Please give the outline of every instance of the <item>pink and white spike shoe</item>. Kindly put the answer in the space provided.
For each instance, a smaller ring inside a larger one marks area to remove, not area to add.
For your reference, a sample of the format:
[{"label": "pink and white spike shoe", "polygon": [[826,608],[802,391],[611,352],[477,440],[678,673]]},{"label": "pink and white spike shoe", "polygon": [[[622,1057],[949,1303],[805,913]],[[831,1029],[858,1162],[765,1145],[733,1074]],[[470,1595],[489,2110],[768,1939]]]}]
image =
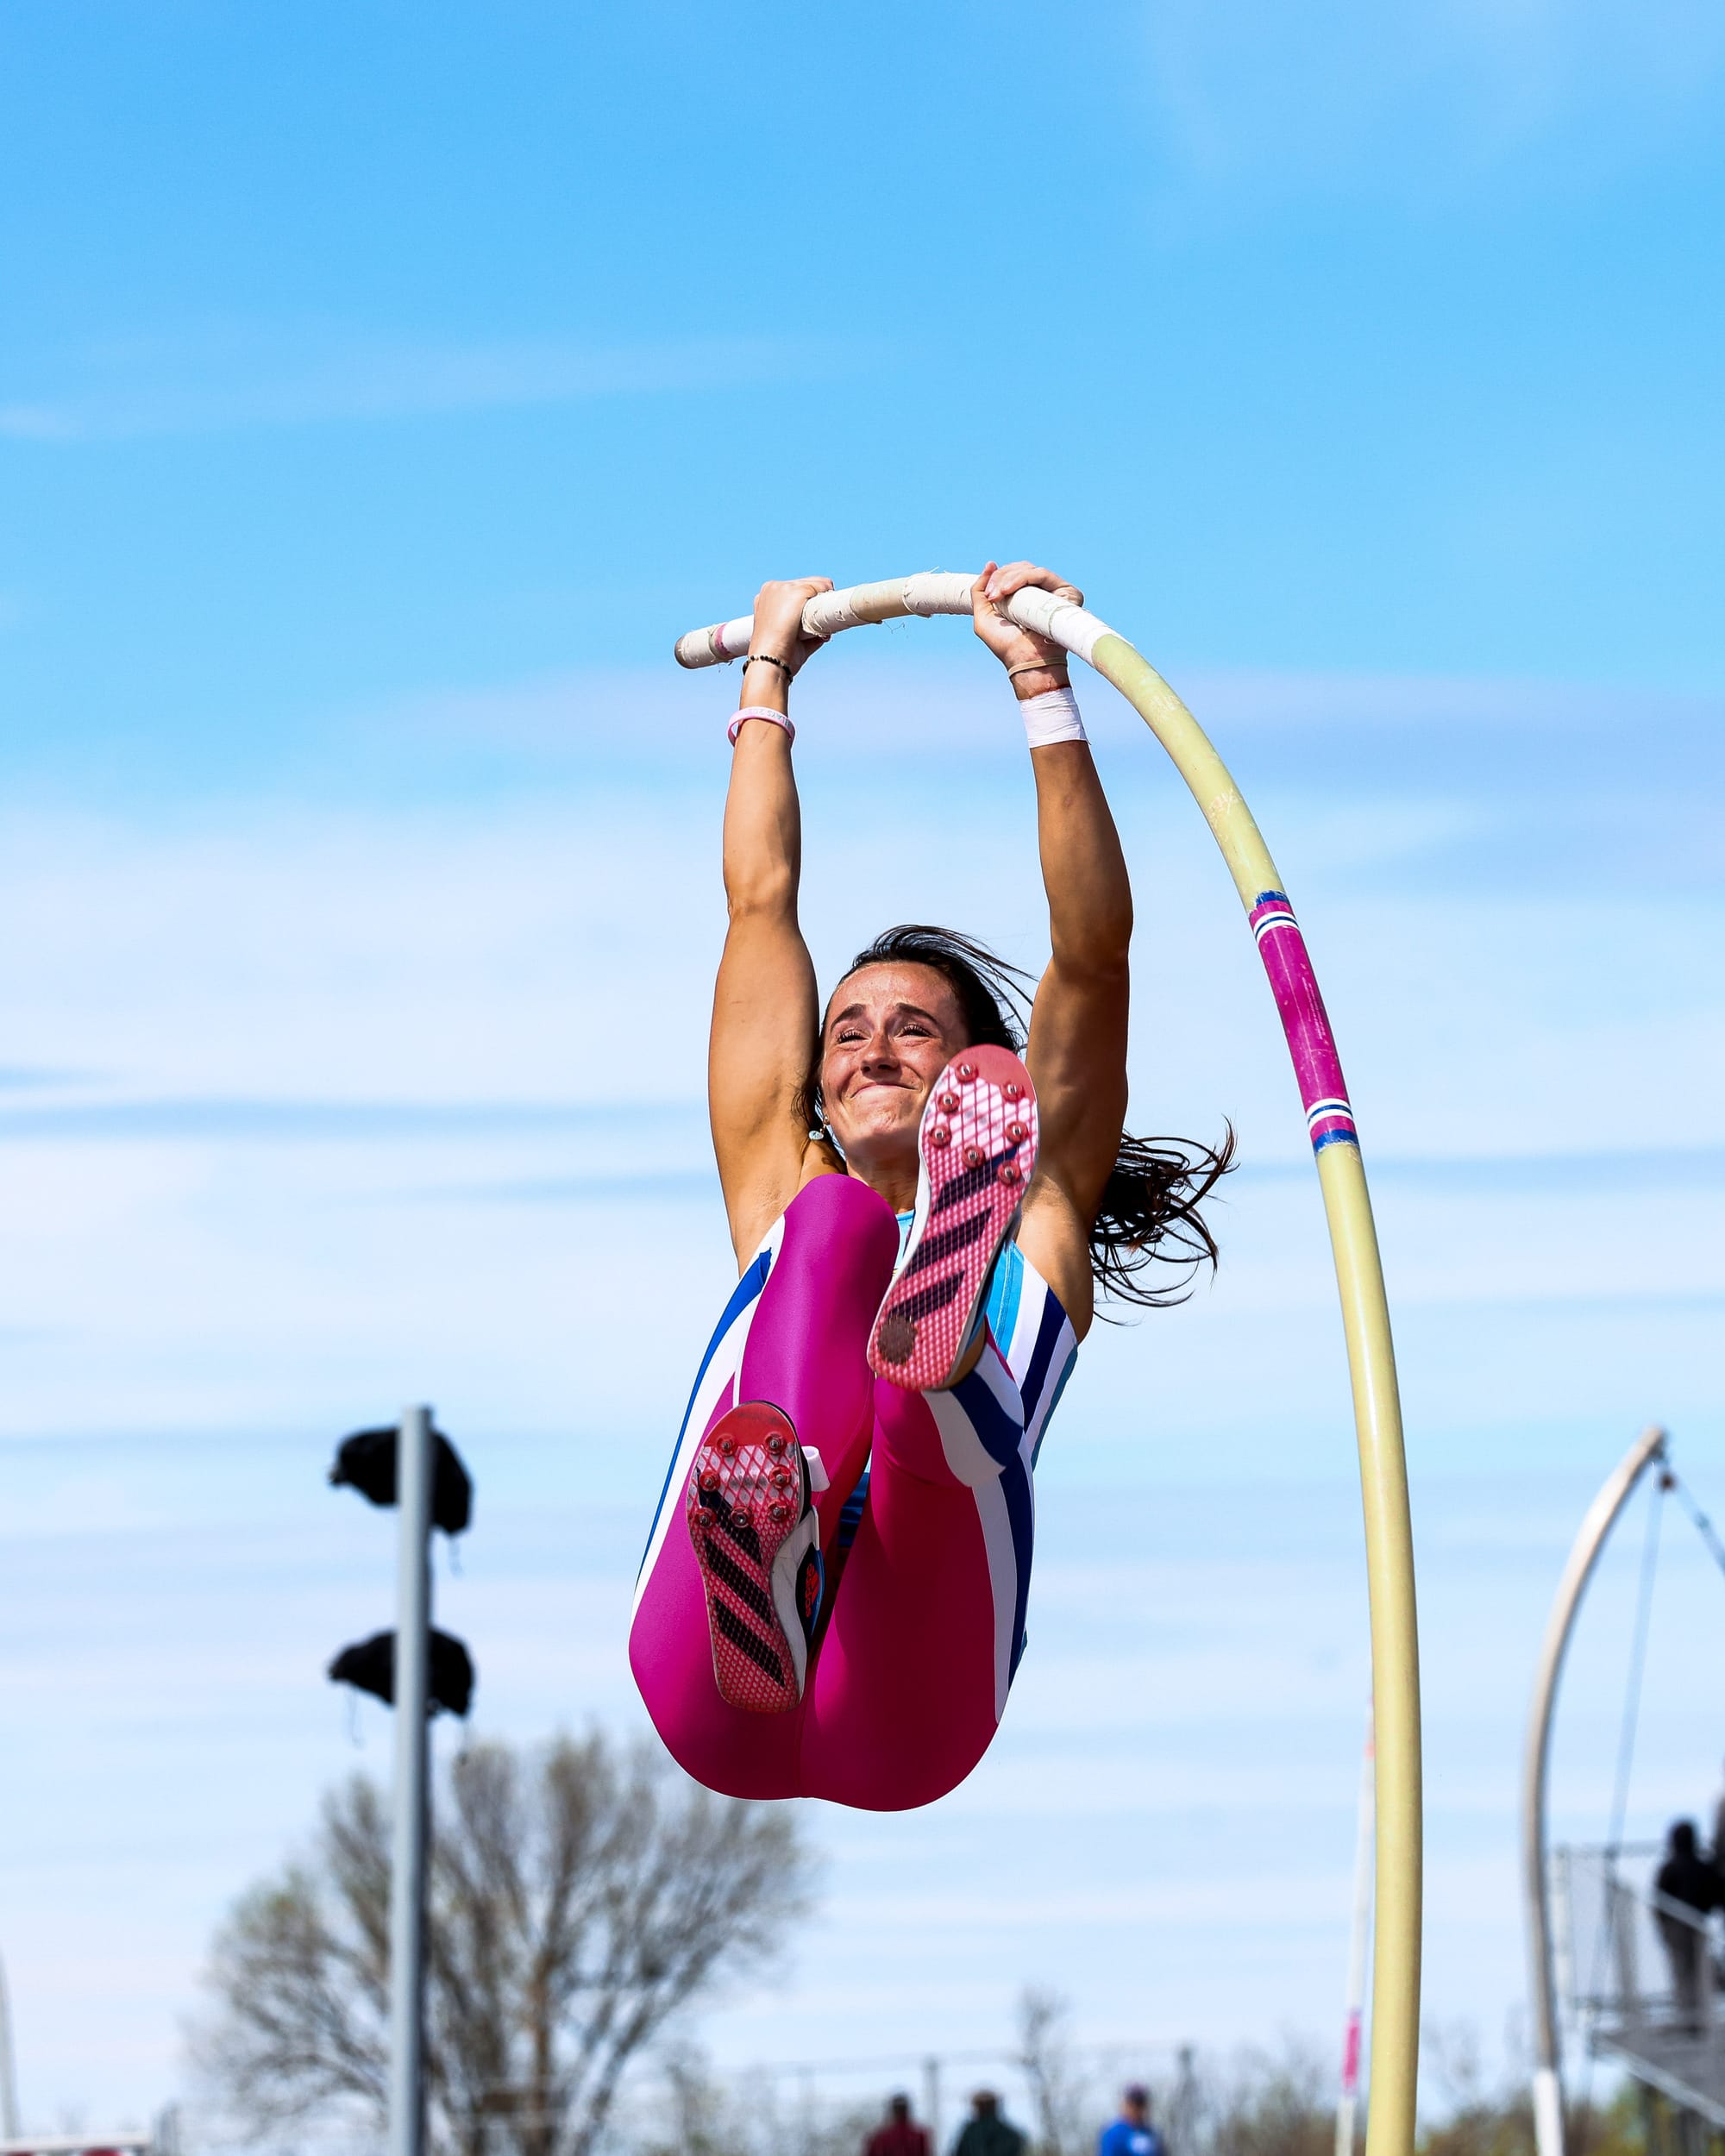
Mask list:
[{"label": "pink and white spike shoe", "polygon": [[727,1703],[751,1712],[775,1713],[793,1709],[801,1698],[824,1580],[810,1465],[787,1417],[768,1402],[750,1401],[731,1408],[702,1441],[688,1484],[687,1521],[706,1596],[716,1683]]},{"label": "pink and white spike shoe", "polygon": [[1034,1092],[1024,1064],[1007,1049],[986,1044],[962,1051],[940,1075],[925,1107],[919,1131],[920,1169],[916,1207],[906,1247],[877,1316],[869,1345],[869,1361],[875,1374],[909,1390],[939,1390],[951,1385],[970,1342],[996,1257],[1012,1232],[1036,1164],[1039,1131]]}]

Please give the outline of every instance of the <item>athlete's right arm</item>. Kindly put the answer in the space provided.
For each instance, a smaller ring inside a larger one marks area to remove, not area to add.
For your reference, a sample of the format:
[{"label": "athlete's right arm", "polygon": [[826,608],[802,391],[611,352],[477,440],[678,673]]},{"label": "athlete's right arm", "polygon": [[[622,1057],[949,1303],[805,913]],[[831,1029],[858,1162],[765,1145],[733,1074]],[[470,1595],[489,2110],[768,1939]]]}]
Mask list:
[{"label": "athlete's right arm", "polygon": [[[800,1188],[809,1145],[802,1097],[818,1025],[818,998],[812,964],[800,930],[797,906],[800,868],[800,817],[787,731],[768,720],[750,720],[737,732],[724,815],[722,858],[729,924],[716,985],[709,1056],[709,1108],[712,1139],[733,1243],[741,1265]],[[756,598],[750,651],[756,661],[744,668],[741,702],[787,713],[791,675],[817,646],[800,633],[801,610],[810,596],[832,587],[829,579],[803,579],[767,584]]]}]

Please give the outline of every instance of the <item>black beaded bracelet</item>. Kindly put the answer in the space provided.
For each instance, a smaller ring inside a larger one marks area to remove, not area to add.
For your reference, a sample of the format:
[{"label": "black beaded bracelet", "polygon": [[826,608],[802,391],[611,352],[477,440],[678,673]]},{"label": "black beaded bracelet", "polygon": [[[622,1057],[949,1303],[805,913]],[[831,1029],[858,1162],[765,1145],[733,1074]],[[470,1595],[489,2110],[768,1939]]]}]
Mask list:
[{"label": "black beaded bracelet", "polygon": [[773,664],[784,673],[787,680],[794,679],[794,669],[786,661],[772,655],[750,653],[745,659],[745,668],[748,665],[762,662]]}]

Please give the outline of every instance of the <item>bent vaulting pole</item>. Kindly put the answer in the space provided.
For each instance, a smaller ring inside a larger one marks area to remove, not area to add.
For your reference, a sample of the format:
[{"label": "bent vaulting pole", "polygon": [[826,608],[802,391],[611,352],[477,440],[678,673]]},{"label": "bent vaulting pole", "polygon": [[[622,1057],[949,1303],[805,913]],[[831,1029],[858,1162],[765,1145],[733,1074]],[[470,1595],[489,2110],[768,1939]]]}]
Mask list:
[{"label": "bent vaulting pole", "polygon": [[1565,2143],[1560,2068],[1560,2046],[1555,1995],[1546,1863],[1546,1796],[1551,1733],[1557,1692],[1566,1651],[1585,1589],[1609,1535],[1647,1467],[1665,1454],[1668,1437],[1663,1428],[1651,1426],[1635,1441],[1603,1485],[1583,1521],[1565,1565],[1548,1620],[1530,1709],[1524,1759],[1522,1810],[1523,1876],[1535,2056],[1533,2090],[1537,2156],[1563,2156]]},{"label": "bent vaulting pole", "polygon": [[[1286,1036],[1314,1148],[1339,1282],[1359,1452],[1368,1570],[1376,1735],[1377,1906],[1367,2156],[1408,2156],[1413,2143],[1416,2091],[1421,1891],[1421,1736],[1414,1564],[1399,1399],[1381,1264],[1356,1127],[1319,986],[1280,875],[1253,818],[1219,755],[1184,705],[1132,645],[1083,608],[1038,589],[1016,592],[1005,610],[1017,623],[1080,655],[1121,692],[1156,735],[1193,793],[1220,849],[1255,936]],[[932,572],[815,596],[804,610],[804,630],[815,636],[897,617],[971,612],[971,577]],[[674,655],[685,667],[718,664],[747,655],[752,622],[747,616],[682,636]]]}]

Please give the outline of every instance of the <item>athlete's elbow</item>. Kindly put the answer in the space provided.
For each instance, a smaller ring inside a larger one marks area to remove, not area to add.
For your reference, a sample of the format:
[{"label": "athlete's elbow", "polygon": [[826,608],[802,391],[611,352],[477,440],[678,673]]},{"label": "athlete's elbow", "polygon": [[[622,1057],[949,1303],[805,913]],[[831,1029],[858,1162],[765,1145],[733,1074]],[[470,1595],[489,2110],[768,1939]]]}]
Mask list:
[{"label": "athlete's elbow", "polygon": [[1060,970],[1070,978],[1098,981],[1125,980],[1129,971],[1131,943],[1133,924],[1130,900],[1090,918],[1076,931],[1057,931],[1052,937],[1052,956]]},{"label": "athlete's elbow", "polygon": [[795,875],[787,870],[763,870],[756,868],[742,874],[726,874],[725,892],[729,918],[732,923],[750,919],[794,919],[799,889]]}]

